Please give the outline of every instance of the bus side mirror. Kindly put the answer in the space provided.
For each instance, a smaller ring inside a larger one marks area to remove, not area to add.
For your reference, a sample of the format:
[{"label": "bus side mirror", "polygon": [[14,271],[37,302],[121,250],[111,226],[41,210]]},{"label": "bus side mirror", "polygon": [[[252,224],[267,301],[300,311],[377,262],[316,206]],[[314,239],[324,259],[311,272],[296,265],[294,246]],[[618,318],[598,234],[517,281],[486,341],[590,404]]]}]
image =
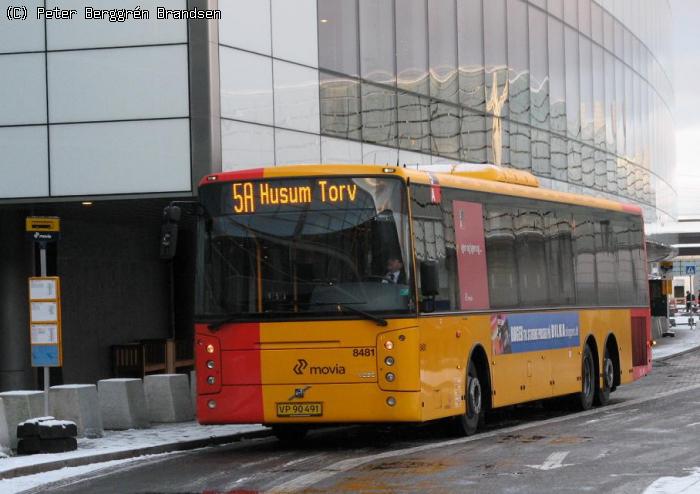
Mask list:
[{"label": "bus side mirror", "polygon": [[433,260],[421,261],[420,268],[421,294],[426,297],[438,295],[439,293],[439,277],[438,262]]},{"label": "bus side mirror", "polygon": [[180,208],[177,206],[168,206],[164,208],[162,222],[160,240],[160,258],[164,260],[171,260],[175,257],[177,246],[178,228],[182,213]]}]

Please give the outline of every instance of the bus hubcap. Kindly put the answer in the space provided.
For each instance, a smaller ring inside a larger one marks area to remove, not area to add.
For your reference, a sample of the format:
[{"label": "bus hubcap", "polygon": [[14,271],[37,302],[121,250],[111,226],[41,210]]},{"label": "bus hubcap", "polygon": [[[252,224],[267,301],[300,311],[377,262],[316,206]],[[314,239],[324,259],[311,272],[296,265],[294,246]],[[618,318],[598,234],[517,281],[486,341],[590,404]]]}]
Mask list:
[{"label": "bus hubcap", "polygon": [[478,379],[474,378],[470,378],[469,385],[469,410],[472,415],[478,415],[481,410],[481,389],[480,384]]},{"label": "bus hubcap", "polygon": [[604,384],[606,388],[611,388],[613,383],[614,377],[614,367],[611,359],[607,358],[606,357],[604,367]]},{"label": "bus hubcap", "polygon": [[585,395],[590,394],[592,386],[592,379],[591,360],[587,357],[584,362],[584,377],[583,390]]}]

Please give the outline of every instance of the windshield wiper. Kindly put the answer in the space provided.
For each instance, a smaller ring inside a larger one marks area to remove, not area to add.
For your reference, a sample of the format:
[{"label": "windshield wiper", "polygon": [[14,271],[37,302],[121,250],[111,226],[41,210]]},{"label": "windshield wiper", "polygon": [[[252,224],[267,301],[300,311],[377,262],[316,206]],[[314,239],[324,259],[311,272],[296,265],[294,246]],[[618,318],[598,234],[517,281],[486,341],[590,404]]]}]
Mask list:
[{"label": "windshield wiper", "polygon": [[375,322],[380,326],[387,326],[388,324],[386,320],[382,318],[356,308],[346,304],[339,303],[327,304],[330,305],[335,305],[340,308],[362,316],[367,319],[371,320]]}]

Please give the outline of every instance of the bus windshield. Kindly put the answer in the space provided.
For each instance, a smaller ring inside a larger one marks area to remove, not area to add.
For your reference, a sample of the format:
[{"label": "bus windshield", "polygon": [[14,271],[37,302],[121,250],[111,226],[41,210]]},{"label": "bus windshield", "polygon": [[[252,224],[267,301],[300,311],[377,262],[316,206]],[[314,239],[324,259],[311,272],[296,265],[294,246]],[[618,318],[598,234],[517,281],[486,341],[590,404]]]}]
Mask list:
[{"label": "bus windshield", "polygon": [[358,318],[358,314],[388,316],[415,311],[415,299],[410,278],[412,271],[405,185],[399,178],[353,177],[303,177],[208,184],[199,191],[205,213],[198,226],[196,318],[201,321],[232,320],[250,321],[266,319],[286,320],[337,317]]}]

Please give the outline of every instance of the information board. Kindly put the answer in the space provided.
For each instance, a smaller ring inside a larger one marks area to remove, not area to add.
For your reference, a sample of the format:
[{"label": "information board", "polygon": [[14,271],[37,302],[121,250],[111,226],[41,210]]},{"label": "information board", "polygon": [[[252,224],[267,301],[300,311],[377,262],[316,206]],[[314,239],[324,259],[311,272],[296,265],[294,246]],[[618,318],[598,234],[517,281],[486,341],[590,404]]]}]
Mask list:
[{"label": "information board", "polygon": [[61,321],[60,286],[60,277],[30,277],[29,282],[30,339],[31,345],[31,358],[33,367],[60,367],[62,363]]}]

